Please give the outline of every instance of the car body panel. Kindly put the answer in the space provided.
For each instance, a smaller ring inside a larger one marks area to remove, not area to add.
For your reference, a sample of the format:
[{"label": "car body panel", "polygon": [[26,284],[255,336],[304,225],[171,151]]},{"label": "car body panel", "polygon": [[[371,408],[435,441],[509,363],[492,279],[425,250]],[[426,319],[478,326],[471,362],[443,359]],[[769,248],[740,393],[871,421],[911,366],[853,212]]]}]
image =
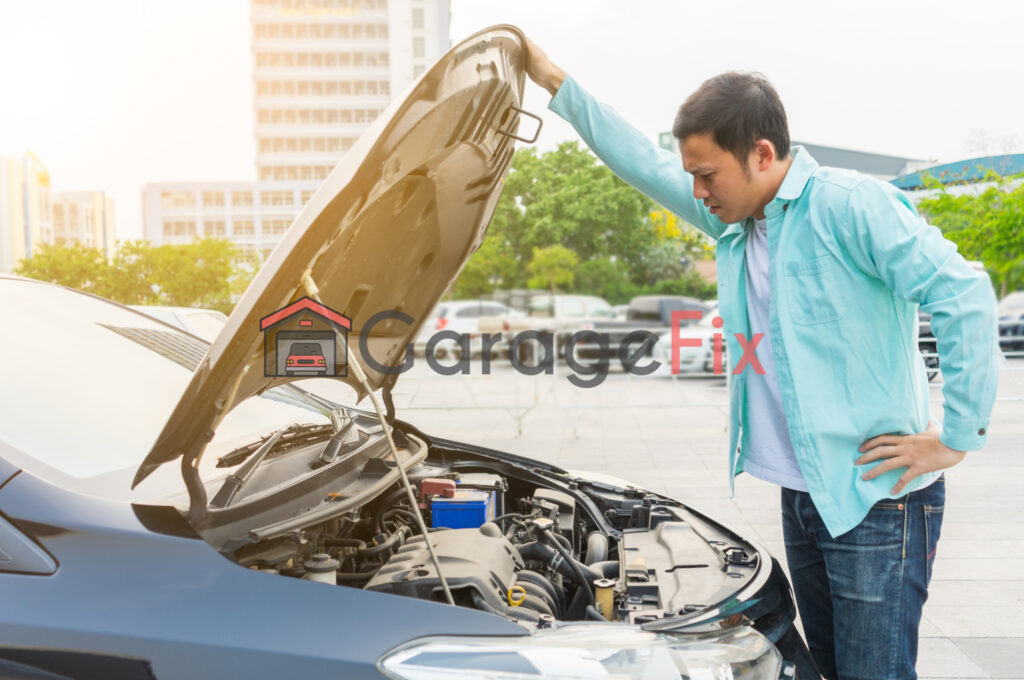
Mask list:
[{"label": "car body panel", "polygon": [[[328,177],[276,247],[231,314],[136,477],[136,484],[161,464],[182,456],[193,461],[201,455],[207,435],[235,404],[271,386],[300,378],[264,376],[263,364],[276,348],[262,337],[259,320],[311,293],[353,320],[349,340],[364,334],[366,342],[350,342],[346,352],[353,357],[370,352],[379,366],[400,367],[406,346],[483,237],[512,157],[519,115],[525,76],[523,66],[525,37],[514,27],[493,27],[465,40],[429,69],[373,123]],[[362,327],[373,313],[395,309],[413,317],[411,325],[394,320],[376,325],[370,335]],[[362,361],[370,387],[376,391],[398,378]],[[364,390],[349,370],[343,378],[361,394]]]}]

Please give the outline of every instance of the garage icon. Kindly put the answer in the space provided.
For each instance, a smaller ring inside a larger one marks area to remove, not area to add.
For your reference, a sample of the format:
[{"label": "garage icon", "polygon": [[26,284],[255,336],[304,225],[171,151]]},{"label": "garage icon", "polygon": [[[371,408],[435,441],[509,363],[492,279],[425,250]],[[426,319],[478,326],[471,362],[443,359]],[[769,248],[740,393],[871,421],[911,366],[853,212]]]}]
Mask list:
[{"label": "garage icon", "polygon": [[260,328],[264,335],[265,376],[273,377],[327,376],[340,377],[347,376],[347,358],[344,348],[339,356],[336,336],[341,334],[344,340],[343,347],[347,349],[348,333],[351,328],[351,319],[306,296],[260,319]]}]

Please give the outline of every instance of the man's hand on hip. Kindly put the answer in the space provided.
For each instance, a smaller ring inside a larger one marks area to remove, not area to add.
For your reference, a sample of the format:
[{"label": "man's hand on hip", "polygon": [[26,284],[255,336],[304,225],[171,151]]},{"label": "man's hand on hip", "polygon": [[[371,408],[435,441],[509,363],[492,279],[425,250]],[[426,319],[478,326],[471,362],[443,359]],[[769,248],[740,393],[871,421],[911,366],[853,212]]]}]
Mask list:
[{"label": "man's hand on hip", "polygon": [[858,449],[862,454],[855,462],[856,466],[884,459],[884,461],[862,475],[862,480],[870,480],[892,469],[907,468],[891,491],[893,495],[899,494],[911,480],[925,473],[949,468],[961,462],[967,453],[951,449],[941,442],[939,438],[940,430],[930,421],[927,430],[923,433],[911,435],[883,435],[874,437],[864,442]]},{"label": "man's hand on hip", "polygon": [[553,97],[556,94],[566,75],[565,71],[553,63],[541,48],[527,38],[527,49],[526,68],[528,76],[536,83],[549,91]]}]

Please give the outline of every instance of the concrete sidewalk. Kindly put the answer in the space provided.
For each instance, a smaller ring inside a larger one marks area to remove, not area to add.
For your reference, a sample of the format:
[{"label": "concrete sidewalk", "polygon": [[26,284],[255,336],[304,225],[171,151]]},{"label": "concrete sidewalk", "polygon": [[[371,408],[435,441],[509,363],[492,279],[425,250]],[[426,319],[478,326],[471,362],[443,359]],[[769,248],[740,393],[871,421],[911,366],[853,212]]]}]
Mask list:
[{"label": "concrete sidewalk", "polygon": [[[398,381],[394,397],[399,416],[429,433],[526,455],[566,467],[616,475],[688,503],[761,542],[784,563],[778,488],[741,474],[734,499],[729,500],[726,457],[727,400],[725,382],[719,378],[640,377],[614,373],[600,387],[580,390],[561,376],[523,376],[497,361],[491,375],[481,375],[478,362],[468,376],[436,376],[421,360]],[[1003,373],[986,449],[971,455],[947,475],[947,504],[929,598],[922,621],[918,673],[921,678],[1024,678],[1024,386],[1024,360],[1016,360]],[[941,383],[932,386],[932,412],[941,417]]]}]

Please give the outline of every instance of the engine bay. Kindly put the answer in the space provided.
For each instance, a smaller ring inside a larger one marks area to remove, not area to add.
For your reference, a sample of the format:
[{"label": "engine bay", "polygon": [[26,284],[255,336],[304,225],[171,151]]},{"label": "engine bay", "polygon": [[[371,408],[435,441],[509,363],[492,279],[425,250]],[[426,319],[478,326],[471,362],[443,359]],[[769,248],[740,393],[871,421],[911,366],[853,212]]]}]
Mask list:
[{"label": "engine bay", "polygon": [[[429,540],[455,604],[503,616],[531,628],[555,621],[608,620],[639,624],[706,610],[727,599],[752,579],[758,567],[758,550],[716,523],[670,499],[637,489],[592,481],[534,461],[448,442],[430,442],[418,431],[406,443],[429,448],[406,471],[417,502],[411,505],[406,489],[400,483],[391,483],[362,504],[341,494],[334,498],[339,510],[328,519],[297,526],[294,517],[281,524],[293,527],[283,532],[249,531],[249,540],[222,542],[221,552],[241,566],[291,578],[446,603],[444,585],[426,544]],[[278,465],[296,467],[296,460],[312,459],[310,476],[323,475],[321,446],[290,451]],[[319,507],[296,514],[314,520],[329,514]],[[369,458],[364,465],[380,475],[380,459]],[[418,514],[428,532],[420,535]]]}]

